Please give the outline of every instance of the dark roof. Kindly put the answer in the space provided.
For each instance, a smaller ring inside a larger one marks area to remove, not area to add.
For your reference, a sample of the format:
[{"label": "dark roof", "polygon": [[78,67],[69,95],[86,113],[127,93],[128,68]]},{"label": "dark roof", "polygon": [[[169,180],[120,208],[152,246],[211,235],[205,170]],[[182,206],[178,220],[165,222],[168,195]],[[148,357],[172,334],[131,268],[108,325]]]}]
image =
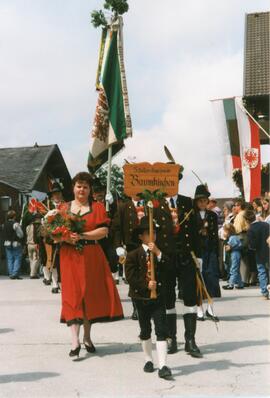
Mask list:
[{"label": "dark roof", "polygon": [[28,192],[34,189],[50,158],[54,155],[53,160],[57,155],[57,163],[62,163],[61,165],[65,170],[65,174],[69,174],[59,149],[57,145],[52,145],[40,146],[36,145],[32,147],[0,148],[0,181],[13,187],[22,192]]}]

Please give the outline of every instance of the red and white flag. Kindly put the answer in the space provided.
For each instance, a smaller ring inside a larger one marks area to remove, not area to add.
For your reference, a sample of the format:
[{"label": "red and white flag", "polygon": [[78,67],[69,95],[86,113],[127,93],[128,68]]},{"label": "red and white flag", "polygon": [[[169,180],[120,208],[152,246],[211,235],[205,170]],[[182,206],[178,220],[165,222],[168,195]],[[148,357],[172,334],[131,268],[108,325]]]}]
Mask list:
[{"label": "red and white flag", "polygon": [[261,196],[261,159],[260,148],[259,127],[246,112],[241,97],[237,97],[235,100],[235,107],[238,127],[240,148],[240,153],[242,164],[242,170],[244,193],[246,202],[251,202],[255,198]]}]

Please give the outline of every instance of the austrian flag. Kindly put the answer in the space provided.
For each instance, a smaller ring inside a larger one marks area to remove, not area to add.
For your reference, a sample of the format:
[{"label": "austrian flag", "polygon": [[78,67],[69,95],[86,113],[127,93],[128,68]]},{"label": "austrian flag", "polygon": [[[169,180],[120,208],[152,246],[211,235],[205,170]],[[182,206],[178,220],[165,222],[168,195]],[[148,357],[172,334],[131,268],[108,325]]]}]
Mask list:
[{"label": "austrian flag", "polygon": [[245,200],[250,203],[255,198],[261,196],[261,161],[260,148],[259,127],[246,112],[241,98],[237,97],[235,100],[235,106],[237,119],[240,148],[240,153],[242,164],[242,171]]}]

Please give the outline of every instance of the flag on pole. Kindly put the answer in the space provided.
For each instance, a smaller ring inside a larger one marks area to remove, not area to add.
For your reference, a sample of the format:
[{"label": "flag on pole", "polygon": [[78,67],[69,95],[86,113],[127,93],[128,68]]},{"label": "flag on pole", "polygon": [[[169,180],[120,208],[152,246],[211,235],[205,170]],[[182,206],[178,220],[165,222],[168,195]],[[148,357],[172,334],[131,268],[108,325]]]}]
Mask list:
[{"label": "flag on pole", "polygon": [[94,172],[108,160],[108,148],[112,146],[112,155],[114,155],[122,149],[124,145],[124,139],[132,136],[132,127],[130,114],[127,88],[123,58],[122,17],[119,16],[117,20],[109,27],[103,29],[100,49],[98,70],[97,75],[97,88],[99,92],[92,132],[92,140],[88,160],[88,167],[90,171]]},{"label": "flag on pole", "polygon": [[261,163],[259,126],[247,113],[243,104],[241,96],[240,97],[235,98],[235,104],[238,128],[239,135],[240,151],[242,166],[242,172],[244,192],[246,202],[251,202],[255,198],[261,196]]},{"label": "flag on pole", "polygon": [[234,169],[241,169],[240,146],[239,141],[239,137],[235,107],[235,98],[227,98],[229,99],[213,100],[214,113],[216,120],[217,131],[221,134],[222,145],[224,164],[225,174],[231,178]]}]

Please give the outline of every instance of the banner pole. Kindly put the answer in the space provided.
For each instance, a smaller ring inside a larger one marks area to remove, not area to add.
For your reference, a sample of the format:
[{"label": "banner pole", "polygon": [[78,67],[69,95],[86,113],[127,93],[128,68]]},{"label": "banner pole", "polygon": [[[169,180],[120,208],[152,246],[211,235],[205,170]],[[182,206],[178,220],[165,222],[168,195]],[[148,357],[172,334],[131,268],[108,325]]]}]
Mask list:
[{"label": "banner pole", "polygon": [[254,118],[247,110],[243,105],[243,107],[244,109],[247,114],[254,122],[265,135],[269,138],[270,138],[270,136],[264,129]]},{"label": "banner pole", "polygon": [[[108,194],[110,193],[111,185],[111,175],[112,157],[112,146],[111,144],[108,148],[108,164],[107,181],[106,194]],[[109,205],[110,206],[108,201],[106,201],[106,210],[108,213],[109,209]]]}]

